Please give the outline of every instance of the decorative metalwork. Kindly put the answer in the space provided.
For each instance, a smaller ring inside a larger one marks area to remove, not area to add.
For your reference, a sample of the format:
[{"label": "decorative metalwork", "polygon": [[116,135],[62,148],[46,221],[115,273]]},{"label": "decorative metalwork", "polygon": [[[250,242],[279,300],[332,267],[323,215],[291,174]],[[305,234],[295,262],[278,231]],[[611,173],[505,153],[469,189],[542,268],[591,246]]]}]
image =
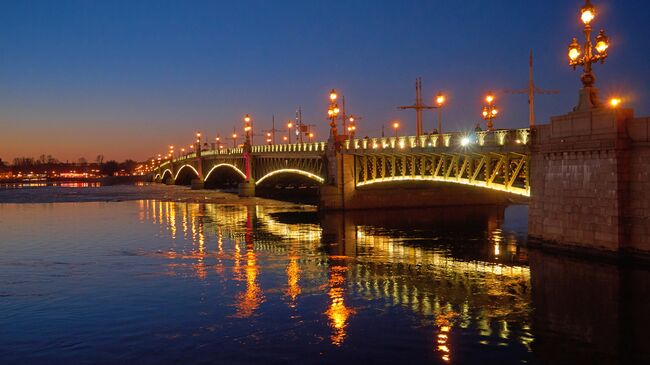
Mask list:
[{"label": "decorative metalwork", "polygon": [[355,156],[355,186],[360,187],[380,183],[403,181],[435,181],[462,184],[502,191],[525,196],[530,196],[529,175],[529,155],[511,152],[468,152],[435,153],[391,153],[361,154]]}]

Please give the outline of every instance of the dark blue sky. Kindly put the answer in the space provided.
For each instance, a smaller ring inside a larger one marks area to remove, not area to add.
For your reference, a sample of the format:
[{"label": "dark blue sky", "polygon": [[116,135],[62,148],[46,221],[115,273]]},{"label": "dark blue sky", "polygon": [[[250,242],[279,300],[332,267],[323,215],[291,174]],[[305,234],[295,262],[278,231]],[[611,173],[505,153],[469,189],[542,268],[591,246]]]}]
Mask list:
[{"label": "dark blue sky", "polygon": [[[396,119],[409,126],[405,132],[414,133],[414,112],[396,110],[397,106],[414,102],[414,78],[423,76],[425,101],[442,89],[450,100],[443,114],[447,131],[472,127],[480,118],[483,94],[494,89],[502,112],[495,123],[498,128],[527,127],[526,95],[505,95],[497,90],[526,87],[529,48],[535,52],[535,81],[540,88],[561,90],[559,95],[541,95],[535,100],[538,123],[570,110],[576,103],[580,72],[571,70],[566,63],[566,48],[572,37],[582,35],[577,11],[583,4],[581,0],[513,1],[159,1],[4,1],[0,3],[0,157],[8,161],[17,156],[37,156],[45,152],[70,161],[82,156],[92,160],[98,153],[114,159],[143,159],[171,144],[189,144],[196,129],[211,136],[229,134],[245,112],[254,116],[257,130],[269,128],[272,113],[280,122],[294,117],[295,109],[301,105],[306,120],[317,125],[316,134],[323,139],[327,133],[326,111],[328,90],[335,88],[347,97],[348,111],[363,116],[358,135],[379,135],[382,123]],[[650,29],[647,18],[650,2],[643,0],[594,0],[599,13],[593,28],[605,28],[612,41],[608,63],[594,66],[602,96],[621,94],[638,115],[649,115],[650,81]],[[425,129],[432,130],[436,114],[425,113]]]}]

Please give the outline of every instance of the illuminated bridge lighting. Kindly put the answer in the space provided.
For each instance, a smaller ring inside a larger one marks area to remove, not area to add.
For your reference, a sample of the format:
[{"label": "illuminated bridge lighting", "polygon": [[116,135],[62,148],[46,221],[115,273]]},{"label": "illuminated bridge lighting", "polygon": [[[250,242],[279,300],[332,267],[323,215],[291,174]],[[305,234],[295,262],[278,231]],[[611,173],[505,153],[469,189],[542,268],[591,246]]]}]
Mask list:
[{"label": "illuminated bridge lighting", "polygon": [[427,181],[446,182],[467,185],[501,191],[523,196],[530,197],[530,188],[508,187],[499,184],[489,185],[483,181],[478,181],[470,182],[469,179],[459,179],[455,177],[427,176],[391,176],[389,177],[378,178],[366,181],[361,181],[356,184],[357,187],[365,186],[380,183],[402,181]]},{"label": "illuminated bridge lighting", "polygon": [[206,175],[204,179],[205,180],[207,181],[209,177],[212,173],[215,170],[221,167],[229,167],[233,169],[240,175],[244,178],[246,178],[246,176],[244,172],[239,169],[239,168],[232,164],[226,163],[221,163],[212,167],[208,173]]},{"label": "illuminated bridge lighting", "polygon": [[259,184],[266,179],[272,176],[283,173],[293,173],[308,177],[309,178],[314,180],[320,183],[324,183],[324,178],[321,177],[311,173],[302,170],[294,169],[281,169],[269,173],[257,180],[256,184]]},{"label": "illuminated bridge lighting", "polygon": [[197,170],[192,166],[187,164],[185,164],[178,170],[174,178],[175,181],[178,177],[180,173],[184,168],[188,167],[194,171],[197,176],[199,176],[199,174]]}]

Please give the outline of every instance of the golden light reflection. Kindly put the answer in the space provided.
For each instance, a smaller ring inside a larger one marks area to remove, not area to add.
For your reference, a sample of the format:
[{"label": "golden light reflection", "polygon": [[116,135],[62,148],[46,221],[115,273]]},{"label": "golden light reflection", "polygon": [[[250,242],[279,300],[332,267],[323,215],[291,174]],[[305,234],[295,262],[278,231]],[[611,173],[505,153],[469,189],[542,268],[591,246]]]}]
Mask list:
[{"label": "golden light reflection", "polygon": [[347,323],[350,316],[354,313],[353,309],[346,307],[344,299],[347,267],[339,265],[335,265],[330,268],[330,276],[328,284],[329,286],[328,295],[330,299],[330,305],[325,313],[328,317],[330,326],[332,330],[331,341],[333,345],[339,346],[345,341]]},{"label": "golden light reflection", "polygon": [[223,275],[224,271],[224,267],[223,260],[224,256],[223,239],[223,233],[221,227],[217,227],[217,245],[216,262],[214,266],[215,272],[219,275]]},{"label": "golden light reflection", "polygon": [[242,293],[238,293],[235,306],[236,308],[236,312],[235,317],[240,318],[246,318],[253,315],[263,301],[263,293],[257,281],[257,277],[259,272],[256,255],[253,249],[252,245],[247,245],[246,260],[245,272],[246,278],[246,290]]},{"label": "golden light reflection", "polygon": [[169,224],[170,232],[172,236],[172,240],[175,240],[177,231],[176,226],[176,205],[172,203],[168,203],[169,219]]},{"label": "golden light reflection", "polygon": [[290,302],[289,307],[295,308],[296,304],[295,302],[298,295],[301,294],[301,288],[299,284],[300,276],[300,268],[297,257],[293,256],[290,259],[286,269],[287,279],[287,288],[284,294],[290,298]]},{"label": "golden light reflection", "polygon": [[196,253],[197,261],[195,265],[196,275],[200,280],[204,280],[207,276],[207,272],[206,267],[204,261],[206,256],[204,227],[201,221],[197,221],[198,252]]},{"label": "golden light reflection", "polygon": [[441,359],[446,362],[451,362],[451,344],[449,340],[450,334],[453,324],[452,320],[458,315],[454,312],[448,312],[446,313],[438,315],[435,320],[435,325],[438,329],[435,350],[440,353]]},{"label": "golden light reflection", "polygon": [[[500,219],[488,220],[485,261],[456,258],[448,253],[417,245],[408,245],[401,239],[367,226],[344,224],[327,226],[314,223],[286,223],[281,220],[285,208],[188,204],[151,202],[148,206],[149,216],[173,236],[174,226],[183,223],[187,243],[191,241],[192,252],[185,251],[178,241],[161,255],[169,260],[170,275],[183,274],[182,270],[192,269],[192,277],[202,280],[212,273],[241,288],[231,298],[235,316],[243,318],[255,316],[266,298],[260,282],[262,268],[268,265],[265,258],[271,255],[282,258],[282,263],[269,271],[286,275],[275,287],[265,288],[269,292],[279,292],[281,299],[294,309],[299,297],[315,290],[327,294],[327,309],[324,313],[331,331],[329,341],[336,346],[342,345],[349,337],[349,322],[355,311],[349,307],[349,297],[384,301],[389,305],[401,306],[421,315],[426,324],[437,320],[433,351],[438,351],[443,361],[451,361],[453,346],[451,332],[455,326],[471,328],[482,336],[496,336],[530,344],[532,336],[512,336],[521,328],[510,328],[509,324],[520,322],[530,314],[530,272],[525,264],[526,252],[520,248],[515,237],[502,231]],[[354,264],[345,256],[338,256],[322,251],[322,237],[333,234],[332,227],[337,227],[336,233],[351,243]],[[325,279],[327,286],[319,289],[313,284]],[[253,231],[251,215],[255,216],[255,237]],[[460,313],[456,322],[450,313]],[[216,246],[207,247],[206,242],[216,242]],[[329,268],[324,270],[323,262],[330,262]],[[445,317],[449,324],[441,323]],[[443,285],[431,285],[432,281]]]}]

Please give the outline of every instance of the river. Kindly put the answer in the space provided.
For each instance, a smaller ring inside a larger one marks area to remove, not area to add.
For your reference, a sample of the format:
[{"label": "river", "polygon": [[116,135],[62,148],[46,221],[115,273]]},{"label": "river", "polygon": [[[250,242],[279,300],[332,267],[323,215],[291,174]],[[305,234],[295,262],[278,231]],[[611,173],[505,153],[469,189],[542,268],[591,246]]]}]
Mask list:
[{"label": "river", "polygon": [[[282,363],[319,364],[342,363],[419,363],[486,364],[635,363],[647,358],[649,269],[567,257],[527,247],[527,206],[424,209],[320,214],[313,206],[249,201],[245,204],[223,204],[145,199],[118,201],[93,201],[83,198],[68,197],[60,202],[21,203],[19,198],[0,204],[0,364],[139,364]],[[30,190],[30,200],[53,191]]]}]

